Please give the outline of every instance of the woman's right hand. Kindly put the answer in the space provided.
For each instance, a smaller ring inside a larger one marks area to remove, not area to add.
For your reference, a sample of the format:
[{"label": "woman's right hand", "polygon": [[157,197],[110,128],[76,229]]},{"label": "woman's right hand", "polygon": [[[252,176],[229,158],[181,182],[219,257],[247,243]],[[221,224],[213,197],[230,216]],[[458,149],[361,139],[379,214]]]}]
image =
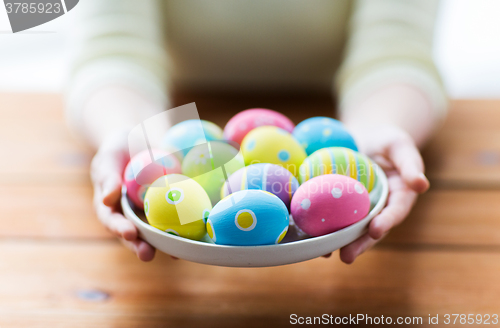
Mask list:
[{"label": "woman's right hand", "polygon": [[135,253],[140,260],[145,261],[150,261],[154,258],[155,252],[155,248],[139,238],[137,229],[131,222],[122,215],[120,202],[123,172],[129,160],[129,154],[127,140],[128,132],[119,132],[106,137],[99,148],[92,161],[91,168],[91,175],[94,191],[93,203],[98,217],[111,233],[118,237],[124,245]]}]

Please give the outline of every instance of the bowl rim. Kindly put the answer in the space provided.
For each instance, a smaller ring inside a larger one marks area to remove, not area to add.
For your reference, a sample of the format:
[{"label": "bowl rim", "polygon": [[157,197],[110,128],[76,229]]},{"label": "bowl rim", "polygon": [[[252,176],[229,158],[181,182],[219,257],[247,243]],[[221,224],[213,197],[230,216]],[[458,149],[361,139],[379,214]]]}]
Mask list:
[{"label": "bowl rim", "polygon": [[127,190],[125,185],[122,186],[121,204],[122,210],[126,218],[132,221],[135,226],[140,230],[145,229],[154,234],[180,241],[193,245],[221,250],[241,250],[258,249],[264,251],[270,249],[293,247],[300,245],[306,245],[310,243],[317,243],[323,240],[334,238],[335,235],[347,233],[351,230],[356,230],[361,226],[366,225],[378,214],[382,211],[386,204],[389,192],[388,180],[383,170],[377,164],[376,168],[377,174],[377,183],[381,183],[380,192],[380,197],[375,205],[365,217],[359,221],[342,229],[336,231],[325,235],[315,237],[311,237],[281,244],[246,246],[240,246],[222,245],[199,241],[173,235],[156,228],[145,222],[136,215],[133,209],[130,205],[130,201],[127,196]]}]

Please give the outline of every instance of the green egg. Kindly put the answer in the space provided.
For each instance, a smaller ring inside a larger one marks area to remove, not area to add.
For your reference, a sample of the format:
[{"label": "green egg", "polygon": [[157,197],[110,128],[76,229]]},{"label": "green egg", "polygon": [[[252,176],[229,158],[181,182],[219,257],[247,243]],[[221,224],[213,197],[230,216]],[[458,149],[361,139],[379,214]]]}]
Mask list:
[{"label": "green egg", "polygon": [[227,142],[221,141],[212,141],[208,143],[196,146],[188,152],[183,161],[182,166],[182,170],[183,174],[193,179],[205,189],[211,200],[212,204],[216,204],[220,199],[220,191],[227,178],[233,173],[245,166],[243,158],[236,147]]}]

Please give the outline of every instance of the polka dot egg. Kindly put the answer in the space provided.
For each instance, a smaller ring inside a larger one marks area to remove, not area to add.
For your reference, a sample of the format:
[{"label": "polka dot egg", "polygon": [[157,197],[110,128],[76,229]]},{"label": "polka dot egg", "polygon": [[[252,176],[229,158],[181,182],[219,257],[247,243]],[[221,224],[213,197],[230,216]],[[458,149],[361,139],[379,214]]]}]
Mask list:
[{"label": "polka dot egg", "polygon": [[306,153],[294,137],[288,132],[279,128],[271,126],[264,126],[252,130],[243,140],[241,149],[246,165],[261,163],[269,163],[279,165],[289,170],[294,176],[298,175],[300,165],[306,157]]},{"label": "polka dot egg", "polygon": [[207,221],[207,231],[210,238],[217,244],[225,245],[244,246],[277,244],[282,240],[288,231],[289,219],[288,210],[282,201],[276,196],[268,192],[260,190],[244,190],[233,193],[222,200],[211,211]]},{"label": "polka dot egg", "polygon": [[320,236],[340,230],[361,220],[369,213],[370,207],[370,202],[368,193],[364,186],[358,181],[346,176],[335,174],[328,174],[313,178],[300,186],[294,195],[291,204],[291,211],[295,224],[303,231],[311,236]]},{"label": "polka dot egg", "polygon": [[277,126],[289,132],[293,132],[294,126],[292,121],[284,115],[278,112],[272,110],[259,108],[250,109],[240,112],[229,120],[224,129],[224,138],[241,144],[244,137],[253,129],[262,126]]},{"label": "polka dot egg", "polygon": [[212,208],[210,200],[206,192],[197,182],[183,175],[177,174],[172,174],[158,178],[148,189],[145,196],[144,205],[144,211],[147,219],[150,225],[156,228],[171,234],[195,240],[201,240],[206,234],[206,220]]},{"label": "polka dot egg", "polygon": [[229,143],[222,141],[210,141],[209,143],[196,146],[188,152],[182,163],[182,173],[187,176],[192,178],[202,186],[208,194],[213,204],[216,204],[221,198],[221,188],[228,176],[245,166],[241,153]]},{"label": "polka dot egg", "polygon": [[124,183],[127,188],[127,194],[129,198],[137,207],[142,209],[145,193],[150,184],[163,175],[175,173],[181,173],[181,166],[179,160],[174,156],[161,150],[151,149],[151,154],[149,150],[145,150],[135,155],[127,165],[124,172]]},{"label": "polka dot egg", "polygon": [[329,147],[317,151],[306,158],[300,167],[299,172],[299,180],[301,184],[315,177],[326,174],[339,174],[347,176],[361,182],[368,191],[372,191],[377,181],[377,166],[366,156],[351,149],[339,147]]},{"label": "polka dot egg", "polygon": [[163,148],[168,149],[177,149],[182,156],[186,155],[192,147],[214,140],[222,140],[222,129],[215,124],[209,121],[192,119],[184,121],[175,125],[168,130],[163,137]]},{"label": "polka dot egg", "polygon": [[353,138],[340,121],[326,117],[313,117],[303,121],[297,125],[293,131],[293,135],[305,149],[308,155],[322,148],[331,147],[344,147],[357,151],[358,149]]},{"label": "polka dot egg", "polygon": [[260,163],[262,164],[253,164],[239,170],[232,174],[222,188],[221,192],[223,197],[240,190],[255,189],[262,190],[270,192],[280,198],[289,209],[291,199],[299,185],[297,179],[286,169],[278,165]]}]

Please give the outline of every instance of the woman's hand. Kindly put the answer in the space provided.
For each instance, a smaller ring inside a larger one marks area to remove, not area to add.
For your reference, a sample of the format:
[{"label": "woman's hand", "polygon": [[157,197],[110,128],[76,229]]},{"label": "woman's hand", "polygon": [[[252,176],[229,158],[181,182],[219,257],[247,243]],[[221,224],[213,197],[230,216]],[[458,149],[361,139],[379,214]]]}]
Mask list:
[{"label": "woman's hand", "polygon": [[102,143],[92,161],[91,168],[91,176],[94,189],[94,197],[93,202],[97,215],[100,220],[108,229],[112,233],[120,239],[124,245],[135,253],[140,260],[145,261],[149,261],[153,259],[155,254],[155,249],[150,245],[138,237],[138,231],[131,221],[127,220],[121,212],[120,203],[122,179],[124,169],[129,159],[127,132],[119,132],[107,137]]},{"label": "woman's hand", "polygon": [[349,127],[358,144],[361,152],[365,153],[377,162],[386,173],[389,183],[389,194],[387,205],[371,222],[367,233],[352,243],[340,249],[340,257],[342,261],[348,264],[352,263],[358,256],[371,247],[387,234],[391,229],[401,223],[409,213],[414,204],[418,194],[425,192],[429,187],[429,183],[424,174],[424,165],[418,149],[413,140],[408,133],[396,126],[356,127]]}]

